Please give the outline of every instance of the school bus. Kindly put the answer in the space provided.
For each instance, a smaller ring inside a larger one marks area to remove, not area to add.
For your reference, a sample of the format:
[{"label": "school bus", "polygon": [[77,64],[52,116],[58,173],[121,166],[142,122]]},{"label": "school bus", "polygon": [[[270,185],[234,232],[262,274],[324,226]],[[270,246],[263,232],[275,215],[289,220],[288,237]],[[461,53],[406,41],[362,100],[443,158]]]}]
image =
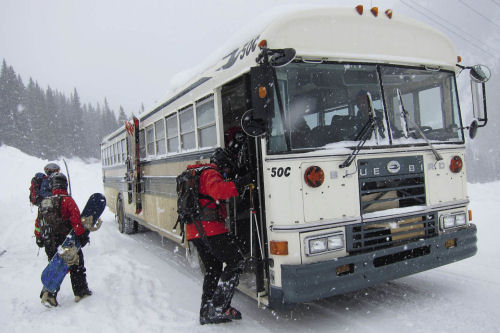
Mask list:
[{"label": "school bus", "polygon": [[[464,158],[466,133],[472,138],[487,121],[485,84],[490,75],[487,67],[462,65],[453,44],[439,31],[410,19],[359,6],[355,8],[321,8],[282,13],[204,72],[154,106],[104,138],[102,145],[103,182],[109,208],[116,214],[119,231],[130,234],[144,227],[188,248],[179,228],[174,227],[177,219],[176,177],[190,164],[207,162],[216,147],[240,147],[235,156],[240,168],[253,172],[256,182],[237,198],[226,202],[229,214],[226,225],[240,239],[248,264],[238,289],[267,306],[279,308],[345,293],[447,264],[473,256],[477,250],[476,227],[471,221]],[[469,126],[463,126],[456,79],[460,72],[470,73],[475,118]]]}]

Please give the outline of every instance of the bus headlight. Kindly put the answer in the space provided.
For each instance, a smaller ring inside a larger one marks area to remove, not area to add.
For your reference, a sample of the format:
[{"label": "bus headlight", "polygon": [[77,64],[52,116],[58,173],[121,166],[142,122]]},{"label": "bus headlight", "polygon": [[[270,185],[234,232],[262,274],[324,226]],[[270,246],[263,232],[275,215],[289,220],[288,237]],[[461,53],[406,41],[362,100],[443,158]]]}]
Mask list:
[{"label": "bus headlight", "polygon": [[462,226],[466,224],[466,214],[460,214],[455,216],[455,225],[458,226]]},{"label": "bus headlight", "polygon": [[341,250],[344,248],[344,233],[336,233],[332,234],[313,236],[305,238],[306,251],[306,255],[315,255],[327,252]]},{"label": "bus headlight", "polygon": [[452,215],[448,215],[443,217],[443,227],[444,229],[453,228],[455,225],[455,217]]},{"label": "bus headlight", "polygon": [[310,254],[315,254],[319,253],[324,252],[327,250],[327,238],[320,238],[316,239],[313,239],[309,240],[309,250]]},{"label": "bus headlight", "polygon": [[443,230],[449,229],[457,227],[464,226],[467,224],[467,217],[465,212],[463,213],[458,213],[442,215],[441,218],[441,226]]},{"label": "bus headlight", "polygon": [[334,235],[336,236],[332,236],[328,237],[328,250],[336,250],[343,249],[344,245],[344,239],[343,235]]}]

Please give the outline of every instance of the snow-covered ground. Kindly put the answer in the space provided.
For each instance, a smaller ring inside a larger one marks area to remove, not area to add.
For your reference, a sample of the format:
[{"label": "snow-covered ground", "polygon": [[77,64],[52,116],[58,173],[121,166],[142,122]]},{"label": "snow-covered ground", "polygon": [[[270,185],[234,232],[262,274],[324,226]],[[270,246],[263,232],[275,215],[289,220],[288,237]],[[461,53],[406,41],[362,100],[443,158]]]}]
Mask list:
[{"label": "snow-covered ground", "polygon": [[[500,260],[496,257],[500,229],[497,213],[500,206],[500,182],[469,185],[474,222],[478,225],[479,251],[475,257],[457,263],[348,294],[298,306],[293,312],[277,313],[267,309],[258,309],[255,302],[241,293],[236,293],[232,304],[243,312],[243,320],[226,324],[199,326],[198,314],[202,277],[196,268],[187,263],[182,249],[150,232],[130,236],[119,234],[112,212],[104,211],[102,229],[91,235],[91,242],[84,250],[88,281],[94,295],[78,303],[74,302],[69,277],[65,279],[58,297],[60,307],[48,309],[40,305],[39,294],[41,287],[40,274],[48,261],[43,250],[39,252],[33,237],[33,232],[36,209],[30,206],[28,200],[29,181],[35,172],[42,170],[47,161],[28,156],[13,148],[0,146],[0,173],[3,177],[0,199],[0,332],[121,332],[255,332],[295,331],[303,332],[500,332]],[[91,193],[102,191],[100,163],[87,164],[80,160],[68,160],[74,198],[81,209]]]}]

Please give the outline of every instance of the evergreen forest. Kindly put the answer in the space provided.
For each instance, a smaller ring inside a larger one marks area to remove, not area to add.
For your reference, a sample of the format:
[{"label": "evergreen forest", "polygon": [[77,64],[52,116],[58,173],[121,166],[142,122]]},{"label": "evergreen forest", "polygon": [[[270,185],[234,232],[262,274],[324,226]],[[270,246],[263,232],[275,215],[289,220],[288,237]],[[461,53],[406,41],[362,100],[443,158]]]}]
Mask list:
[{"label": "evergreen forest", "polygon": [[0,143],[17,148],[30,155],[50,160],[60,157],[100,158],[100,143],[103,137],[122,125],[127,118],[121,106],[117,118],[115,112],[111,110],[105,97],[102,104],[93,105],[81,101],[76,88],[75,87],[70,97],[50,87],[43,89],[31,78],[25,84],[18,73],[3,60],[0,75]]}]

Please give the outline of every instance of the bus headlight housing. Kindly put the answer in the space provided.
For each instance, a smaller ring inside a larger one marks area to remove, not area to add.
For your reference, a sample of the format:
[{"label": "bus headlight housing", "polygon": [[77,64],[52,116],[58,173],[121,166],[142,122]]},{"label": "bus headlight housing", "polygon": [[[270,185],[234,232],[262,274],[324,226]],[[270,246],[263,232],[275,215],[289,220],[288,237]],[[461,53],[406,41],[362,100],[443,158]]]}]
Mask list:
[{"label": "bus headlight housing", "polygon": [[322,235],[314,236],[305,238],[306,256],[315,255],[333,251],[343,250],[344,246],[344,233],[338,233]]},{"label": "bus headlight housing", "polygon": [[467,217],[465,212],[461,213],[446,214],[440,217],[442,230],[445,230],[458,227],[465,226],[467,223]]}]

